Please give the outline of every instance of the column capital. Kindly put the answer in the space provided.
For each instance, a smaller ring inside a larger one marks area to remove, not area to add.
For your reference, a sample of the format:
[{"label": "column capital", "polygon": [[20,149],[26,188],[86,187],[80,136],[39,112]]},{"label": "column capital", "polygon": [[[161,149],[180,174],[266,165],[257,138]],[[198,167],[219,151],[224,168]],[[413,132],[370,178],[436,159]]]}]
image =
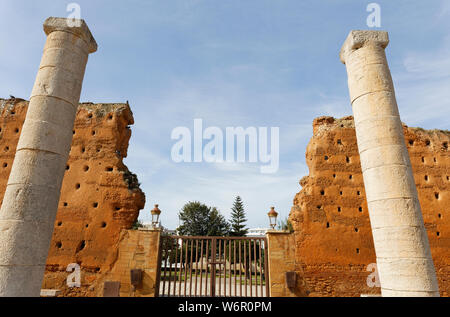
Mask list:
[{"label": "column capital", "polygon": [[351,30],[343,45],[340,52],[340,59],[343,64],[345,64],[347,57],[354,51],[362,47],[367,43],[373,43],[383,48],[386,48],[389,42],[388,32],[384,31],[362,30]]},{"label": "column capital", "polygon": [[47,36],[51,33],[55,31],[62,31],[71,33],[79,37],[85,41],[88,45],[89,53],[94,53],[97,49],[97,44],[88,27],[84,20],[80,19],[72,19],[64,18],[50,17],[45,20],[43,25],[44,31]]}]

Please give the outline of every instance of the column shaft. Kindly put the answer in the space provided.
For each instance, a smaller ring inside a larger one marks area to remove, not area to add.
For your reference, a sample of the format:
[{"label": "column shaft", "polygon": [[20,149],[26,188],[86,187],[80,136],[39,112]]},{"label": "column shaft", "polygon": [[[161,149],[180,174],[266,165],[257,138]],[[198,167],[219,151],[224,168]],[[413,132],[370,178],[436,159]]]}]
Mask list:
[{"label": "column shaft", "polygon": [[423,220],[414,179],[395,96],[394,88],[384,49],[389,43],[387,32],[375,31],[351,31],[341,51],[341,61],[346,65],[348,76],[348,83],[353,111],[357,139],[373,237],[382,292],[382,296],[439,296],[438,286],[427,235]]},{"label": "column shaft", "polygon": [[60,191],[72,140],[72,132],[80,95],[88,54],[95,51],[97,46],[84,21],[79,19],[79,26],[69,26],[68,19],[58,18],[48,18],[44,24],[44,30],[48,36],[34,86],[31,94],[29,106],[20,137],[0,212],[0,296],[39,296],[59,201]]}]

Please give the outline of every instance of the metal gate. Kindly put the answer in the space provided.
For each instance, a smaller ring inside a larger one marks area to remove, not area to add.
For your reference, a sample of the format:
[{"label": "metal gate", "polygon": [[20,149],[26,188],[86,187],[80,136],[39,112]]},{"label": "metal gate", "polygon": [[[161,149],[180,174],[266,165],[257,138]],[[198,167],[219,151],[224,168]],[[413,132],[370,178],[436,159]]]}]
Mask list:
[{"label": "metal gate", "polygon": [[268,256],[266,238],[237,237],[181,236],[161,236],[158,274],[156,284],[156,293],[160,296],[180,296],[184,297],[195,296],[228,296],[251,297],[264,297],[269,296],[269,286],[267,270]]}]

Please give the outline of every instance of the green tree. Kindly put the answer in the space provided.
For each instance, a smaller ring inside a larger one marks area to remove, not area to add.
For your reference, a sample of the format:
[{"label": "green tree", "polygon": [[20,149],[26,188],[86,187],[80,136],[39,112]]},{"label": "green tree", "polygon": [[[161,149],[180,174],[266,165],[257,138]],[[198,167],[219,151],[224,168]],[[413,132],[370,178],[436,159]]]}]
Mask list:
[{"label": "green tree", "polygon": [[167,261],[169,265],[172,263],[178,263],[180,258],[180,248],[178,244],[177,239],[173,238],[172,237],[169,233],[167,229],[163,228],[162,232],[161,233],[161,242],[162,258],[162,262],[166,262]]},{"label": "green tree", "polygon": [[230,235],[235,236],[244,236],[248,233],[248,229],[246,228],[246,224],[245,224],[247,220],[245,216],[245,213],[242,200],[240,196],[236,196],[232,209],[230,224],[231,224],[231,230]]},{"label": "green tree", "polygon": [[179,214],[179,217],[182,223],[177,229],[177,230],[180,235],[196,236],[223,236],[229,234],[230,227],[228,223],[225,219],[215,207],[209,207],[197,201],[185,204]]},{"label": "green tree", "polygon": [[225,236],[229,235],[230,231],[230,226],[228,222],[226,220],[223,215],[222,216],[216,207],[212,207],[209,216],[209,226],[207,235],[210,236]]}]

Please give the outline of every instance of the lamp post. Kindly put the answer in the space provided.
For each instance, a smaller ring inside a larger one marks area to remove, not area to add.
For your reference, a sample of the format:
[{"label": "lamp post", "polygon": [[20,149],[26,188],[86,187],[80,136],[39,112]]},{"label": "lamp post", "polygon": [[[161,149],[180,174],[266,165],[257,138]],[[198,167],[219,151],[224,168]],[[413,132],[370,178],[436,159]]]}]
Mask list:
[{"label": "lamp post", "polygon": [[161,211],[158,207],[160,205],[156,204],[155,203],[155,208],[151,210],[152,220],[152,227],[155,228],[157,227],[159,222],[159,218]]},{"label": "lamp post", "polygon": [[274,231],[276,224],[276,222],[278,214],[275,210],[275,207],[271,207],[271,209],[268,213],[269,221],[271,227]]}]

